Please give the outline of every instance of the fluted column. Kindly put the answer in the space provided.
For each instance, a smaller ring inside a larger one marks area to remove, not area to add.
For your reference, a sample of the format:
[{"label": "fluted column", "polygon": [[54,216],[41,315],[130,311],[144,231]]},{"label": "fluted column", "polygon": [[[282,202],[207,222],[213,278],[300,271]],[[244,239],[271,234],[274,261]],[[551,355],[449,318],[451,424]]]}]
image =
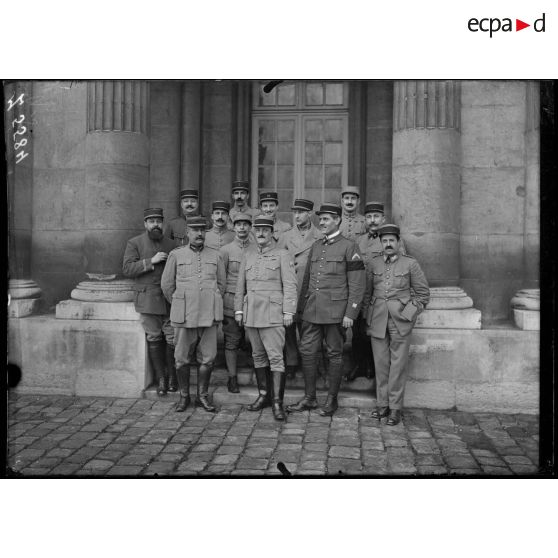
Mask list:
[{"label": "fluted column", "polygon": [[[180,189],[197,189],[200,185],[201,157],[201,127],[202,105],[202,86],[200,82],[192,81],[186,81],[182,87],[182,116],[181,139],[181,172]],[[177,207],[179,210],[178,191],[177,193]]]},{"label": "fluted column", "polygon": [[394,86],[392,219],[399,225],[410,253],[417,258],[432,286],[446,286],[457,285],[459,281],[460,181],[460,83],[453,81],[397,81]]},{"label": "fluted column", "polygon": [[86,272],[113,274],[121,273],[122,257],[127,239],[142,230],[142,212],[149,202],[149,88],[148,82],[136,81],[98,81],[88,83],[88,104],[86,150],[85,246]]}]

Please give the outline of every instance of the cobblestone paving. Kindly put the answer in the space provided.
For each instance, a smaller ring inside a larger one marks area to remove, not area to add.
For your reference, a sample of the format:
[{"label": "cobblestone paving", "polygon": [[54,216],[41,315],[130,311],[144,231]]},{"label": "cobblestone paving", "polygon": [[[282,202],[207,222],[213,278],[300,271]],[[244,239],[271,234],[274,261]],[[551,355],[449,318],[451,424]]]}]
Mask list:
[{"label": "cobblestone paving", "polygon": [[217,414],[209,414],[199,409],[190,408],[184,413],[174,413],[172,401],[159,400],[17,395],[12,394],[9,401],[8,464],[14,472],[29,476],[111,476],[282,475],[277,466],[281,461],[292,475],[521,475],[537,473],[538,460],[538,417],[529,415],[511,415],[407,409],[403,423],[393,428],[369,418],[369,411],[356,408],[340,408],[332,418],[318,416],[317,412],[289,415],[288,422],[281,424],[273,419],[270,408],[254,414],[238,406],[223,406]]}]

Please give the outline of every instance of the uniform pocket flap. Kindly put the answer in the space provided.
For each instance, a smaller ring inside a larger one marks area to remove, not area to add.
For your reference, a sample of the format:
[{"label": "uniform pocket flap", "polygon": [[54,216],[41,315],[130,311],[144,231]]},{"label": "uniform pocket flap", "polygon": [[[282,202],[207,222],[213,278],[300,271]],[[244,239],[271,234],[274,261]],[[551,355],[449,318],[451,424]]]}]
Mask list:
[{"label": "uniform pocket flap", "polygon": [[331,300],[337,300],[335,301],[343,300],[347,300],[348,296],[348,293],[342,290],[336,290],[338,291],[333,291],[331,295]]},{"label": "uniform pocket flap", "polygon": [[185,296],[184,292],[174,292],[172,296],[173,299],[184,299],[185,297]]},{"label": "uniform pocket flap", "polygon": [[281,294],[277,293],[274,293],[269,296],[270,303],[273,303],[282,305],[283,301],[283,297]]},{"label": "uniform pocket flap", "polygon": [[274,261],[266,261],[265,263],[265,267],[268,269],[275,270],[279,268],[280,264],[281,263],[277,260],[272,260]]},{"label": "uniform pocket flap", "polygon": [[342,255],[327,255],[326,257],[326,261],[331,262],[343,262],[345,258],[344,259],[344,255],[340,254]]}]

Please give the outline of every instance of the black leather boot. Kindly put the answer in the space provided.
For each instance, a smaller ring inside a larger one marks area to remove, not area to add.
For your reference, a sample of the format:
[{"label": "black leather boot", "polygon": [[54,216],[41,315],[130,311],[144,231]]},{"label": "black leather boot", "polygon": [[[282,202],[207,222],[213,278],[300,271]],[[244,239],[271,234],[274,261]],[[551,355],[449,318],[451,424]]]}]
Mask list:
[{"label": "black leather boot", "polygon": [[317,373],[316,366],[316,360],[314,359],[306,361],[303,358],[302,369],[304,379],[305,391],[305,396],[295,404],[286,407],[286,412],[303,412],[301,411],[316,409],[318,406],[316,399],[316,377]]},{"label": "black leather boot", "polygon": [[284,411],[283,404],[286,376],[285,372],[276,371],[272,371],[272,410],[275,420],[281,421],[285,421],[286,417]]},{"label": "black leather boot", "polygon": [[258,411],[270,405],[270,391],[268,387],[269,382],[267,376],[267,368],[255,368],[256,379],[259,394],[256,400],[246,408],[250,411]]},{"label": "black leather boot", "polygon": [[165,347],[166,343],[162,340],[156,341],[147,341],[148,351],[155,377],[158,385],[157,390],[157,395],[162,396],[166,395],[167,391],[166,376],[166,362]]},{"label": "black leather boot", "polygon": [[178,389],[178,385],[174,354],[175,348],[174,346],[167,343],[166,346],[166,361],[168,377],[168,392],[176,392]]},{"label": "black leather boot", "polygon": [[225,349],[225,358],[227,370],[229,375],[227,384],[227,388],[229,392],[234,393],[239,393],[240,391],[238,386],[237,375],[237,351],[229,349]]},{"label": "black leather boot", "polygon": [[287,377],[291,379],[295,379],[296,378],[296,374],[298,367],[299,366],[293,365],[287,365],[286,367],[286,371],[285,373]]},{"label": "black leather boot", "polygon": [[175,407],[176,412],[184,412],[190,403],[189,385],[190,383],[190,365],[184,364],[176,369],[178,383],[180,388],[180,398],[178,402]]},{"label": "black leather boot", "polygon": [[322,416],[332,416],[338,407],[337,399],[342,377],[342,361],[340,357],[334,361],[330,360],[330,364],[328,372],[329,386],[328,395],[324,406],[320,410],[319,414]]},{"label": "black leather boot", "polygon": [[208,398],[208,392],[211,373],[212,370],[210,366],[206,365],[199,365],[198,368],[197,396],[195,402],[196,406],[201,406],[206,412],[216,412],[216,407],[210,404]]}]

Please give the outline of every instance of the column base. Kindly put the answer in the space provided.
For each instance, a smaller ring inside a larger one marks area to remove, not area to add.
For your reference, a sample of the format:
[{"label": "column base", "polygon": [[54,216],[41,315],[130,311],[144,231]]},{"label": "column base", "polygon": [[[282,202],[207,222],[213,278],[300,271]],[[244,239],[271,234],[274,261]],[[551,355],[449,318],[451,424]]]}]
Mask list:
[{"label": "column base", "polygon": [[86,320],[111,320],[138,321],[141,317],[135,310],[133,302],[104,302],[69,300],[62,300],[56,306],[55,315],[57,319]]},{"label": "column base", "polygon": [[427,309],[420,314],[414,328],[449,329],[481,329],[481,311],[473,308],[465,309]]},{"label": "column base", "polygon": [[29,299],[11,299],[8,308],[8,318],[20,318],[34,314],[38,312],[40,305],[40,299],[36,298]]},{"label": "column base", "polygon": [[540,331],[540,312],[535,310],[525,310],[514,308],[513,311],[515,324],[519,329],[523,330]]}]

